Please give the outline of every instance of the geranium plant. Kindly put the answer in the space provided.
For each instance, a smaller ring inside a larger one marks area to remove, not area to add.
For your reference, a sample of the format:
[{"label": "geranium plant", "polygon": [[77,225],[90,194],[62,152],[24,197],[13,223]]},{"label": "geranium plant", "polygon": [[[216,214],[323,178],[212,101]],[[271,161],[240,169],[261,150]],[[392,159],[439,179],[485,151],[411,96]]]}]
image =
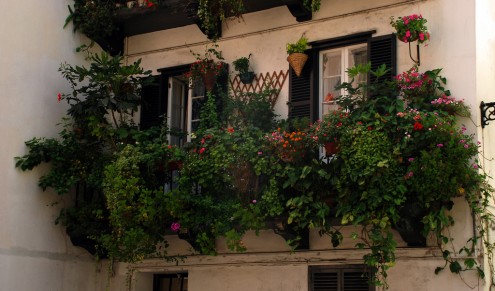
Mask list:
[{"label": "geranium plant", "polygon": [[206,47],[204,55],[190,51],[195,56],[196,60],[195,62],[191,64],[189,71],[185,73],[185,76],[194,80],[204,80],[205,76],[209,74],[216,76],[222,71],[223,67],[223,62],[224,58],[222,57],[221,52],[217,50],[219,46],[215,43],[210,47]]},{"label": "geranium plant", "polygon": [[398,40],[405,42],[411,42],[418,41],[419,43],[423,43],[430,39],[430,34],[426,26],[427,20],[420,15],[412,14],[412,15],[400,17],[397,19],[391,18],[390,24],[396,29]]}]

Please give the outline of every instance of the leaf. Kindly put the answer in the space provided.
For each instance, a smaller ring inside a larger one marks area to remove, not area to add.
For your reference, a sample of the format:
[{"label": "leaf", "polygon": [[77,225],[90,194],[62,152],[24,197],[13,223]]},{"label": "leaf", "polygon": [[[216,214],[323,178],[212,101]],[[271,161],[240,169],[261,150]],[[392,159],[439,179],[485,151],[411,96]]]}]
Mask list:
[{"label": "leaf", "polygon": [[442,271],[444,270],[444,267],[437,267],[434,272],[435,272],[436,276],[437,275]]},{"label": "leaf", "polygon": [[462,268],[459,262],[455,261],[453,262],[451,262],[449,266],[450,270],[452,273],[456,273],[458,274],[462,269]]}]

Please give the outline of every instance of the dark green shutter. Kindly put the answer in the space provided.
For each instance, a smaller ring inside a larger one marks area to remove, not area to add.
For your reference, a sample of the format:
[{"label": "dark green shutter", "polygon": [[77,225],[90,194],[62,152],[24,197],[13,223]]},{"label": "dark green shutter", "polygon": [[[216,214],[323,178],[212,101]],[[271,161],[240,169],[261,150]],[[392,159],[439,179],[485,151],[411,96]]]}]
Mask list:
[{"label": "dark green shutter", "polygon": [[299,77],[295,73],[290,67],[289,72],[289,119],[300,118],[308,118],[312,121],[315,114],[314,107],[316,102],[313,101],[313,79],[314,73],[312,53],[310,55]]},{"label": "dark green shutter", "polygon": [[[369,60],[371,63],[371,69],[374,70],[379,66],[383,64],[390,70],[385,76],[388,79],[392,79],[392,77],[396,75],[396,36],[393,34],[377,37],[371,38],[368,44],[368,52]],[[374,77],[370,75],[370,81],[373,82],[374,81]]]},{"label": "dark green shutter", "polygon": [[168,94],[168,89],[167,91],[165,86],[168,79],[161,76],[153,76],[153,81],[150,85],[143,86],[142,91],[142,97],[140,117],[140,129],[147,129],[153,126],[157,126],[161,124],[165,113],[166,103],[166,94]]},{"label": "dark green shutter", "polygon": [[310,286],[309,291],[369,291],[376,290],[374,286],[369,284],[369,280],[367,270],[364,266],[313,266],[309,268],[310,274]]},{"label": "dark green shutter", "polygon": [[220,121],[224,121],[225,117],[223,116],[224,102],[224,98],[227,98],[228,94],[229,78],[229,65],[226,63],[222,63],[222,69],[221,71],[217,77],[215,89],[213,91],[214,96],[215,94],[217,109],[217,116],[219,117]]}]

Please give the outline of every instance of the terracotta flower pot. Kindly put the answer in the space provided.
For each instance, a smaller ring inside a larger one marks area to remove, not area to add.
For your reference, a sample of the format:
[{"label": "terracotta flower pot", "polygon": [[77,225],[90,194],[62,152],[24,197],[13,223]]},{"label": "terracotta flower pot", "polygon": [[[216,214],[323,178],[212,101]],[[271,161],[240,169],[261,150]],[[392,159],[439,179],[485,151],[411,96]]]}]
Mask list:
[{"label": "terracotta flower pot", "polygon": [[327,142],[324,144],[325,150],[326,157],[327,156],[331,156],[336,154],[340,152],[340,143],[336,141],[334,142]]},{"label": "terracotta flower pot", "polygon": [[216,80],[217,75],[212,71],[207,71],[203,76],[203,80],[205,87],[207,91],[211,91],[213,90],[215,86]]}]

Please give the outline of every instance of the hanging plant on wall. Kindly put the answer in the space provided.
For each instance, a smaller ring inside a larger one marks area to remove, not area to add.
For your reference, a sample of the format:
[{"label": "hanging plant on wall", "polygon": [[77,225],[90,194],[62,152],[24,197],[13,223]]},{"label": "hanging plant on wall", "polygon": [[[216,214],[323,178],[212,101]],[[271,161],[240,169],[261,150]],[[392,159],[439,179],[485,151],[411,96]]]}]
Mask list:
[{"label": "hanging plant on wall", "polygon": [[420,44],[430,39],[430,34],[426,26],[427,20],[420,15],[412,14],[412,15],[400,17],[396,20],[392,16],[390,23],[396,30],[397,34],[397,38],[401,41],[406,43],[411,42],[418,41]]},{"label": "hanging plant on wall", "polygon": [[244,0],[192,0],[188,6],[193,19],[197,17],[196,21],[201,30],[207,35],[209,39],[216,39],[220,37],[222,32],[221,30],[222,22],[227,19],[231,19],[240,18],[245,11]]},{"label": "hanging plant on wall", "polygon": [[287,59],[291,67],[294,71],[297,76],[299,77],[306,62],[309,56],[305,52],[308,48],[308,39],[303,36],[295,43],[288,43],[286,47],[288,55],[289,55]]}]

